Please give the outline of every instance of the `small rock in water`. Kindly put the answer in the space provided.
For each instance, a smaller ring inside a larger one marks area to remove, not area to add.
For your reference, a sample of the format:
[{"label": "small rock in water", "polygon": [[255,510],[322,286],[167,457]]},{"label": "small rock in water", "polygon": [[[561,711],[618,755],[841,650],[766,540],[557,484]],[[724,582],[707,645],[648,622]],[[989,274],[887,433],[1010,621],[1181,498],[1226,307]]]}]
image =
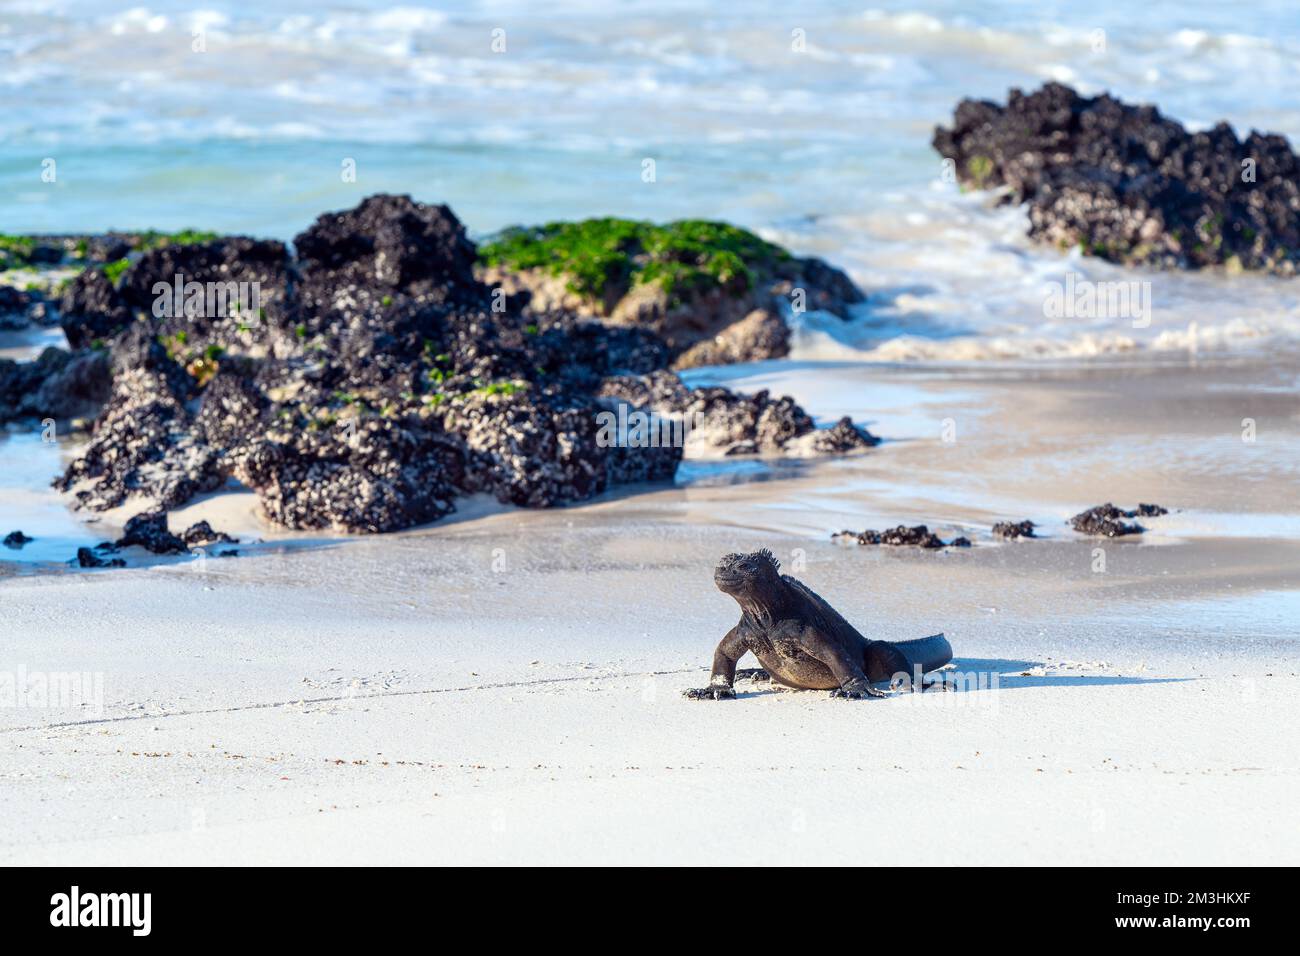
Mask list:
[{"label": "small rock in water", "polygon": [[964,537],[959,537],[947,544],[924,525],[909,527],[901,525],[884,531],[867,530],[856,532],[846,530],[832,535],[832,539],[849,538],[861,545],[915,546],[927,549],[937,549],[951,546],[956,547],[971,547],[971,542]]},{"label": "small rock in water", "polygon": [[1123,520],[1140,516],[1147,517],[1156,517],[1167,513],[1167,509],[1155,504],[1140,504],[1137,509],[1125,511],[1108,502],[1084,511],[1069,520],[1074,530],[1084,534],[1109,537],[1115,537],[1143,533],[1146,529],[1138,523]]},{"label": "small rock in water", "polygon": [[824,454],[845,452],[874,447],[880,444],[880,438],[872,434],[866,429],[856,425],[849,416],[844,416],[831,428],[816,432],[813,445],[816,451]]},{"label": "small rock in water", "polygon": [[[168,530],[166,511],[154,510],[133,517],[126,522],[123,536],[116,541],[103,541],[91,548],[83,547],[78,549],[76,559],[79,566],[85,568],[126,567],[126,562],[120,558],[104,559],[101,555],[113,554],[126,547],[139,546],[154,554],[182,554],[195,546],[222,543],[238,543],[236,538],[215,530],[205,521],[196,522],[179,537]],[[219,556],[234,556],[239,553],[233,549],[226,549]]]},{"label": "small rock in water", "polygon": [[187,550],[186,542],[168,530],[166,511],[157,510],[136,515],[127,521],[124,530],[124,535],[115,543],[119,547],[138,545],[155,554],[165,554],[180,553]]},{"label": "small rock in water", "polygon": [[[190,547],[207,544],[218,543],[238,543],[238,539],[232,537],[226,533],[215,531],[205,519],[192,525],[180,536],[185,544]],[[238,553],[228,551],[227,553]]]},{"label": "small rock in water", "polygon": [[101,558],[91,548],[83,547],[77,550],[76,560],[80,568],[125,567],[125,560],[118,558],[114,558],[107,561]]},{"label": "small rock in water", "polygon": [[4,546],[16,550],[21,549],[25,544],[35,539],[25,535],[21,530],[15,530],[7,535],[3,540]]},{"label": "small rock in water", "polygon": [[1019,522],[1000,522],[993,525],[992,534],[996,537],[1012,540],[1020,538],[1031,538],[1036,537],[1035,530],[1035,524],[1031,521],[1026,520]]}]

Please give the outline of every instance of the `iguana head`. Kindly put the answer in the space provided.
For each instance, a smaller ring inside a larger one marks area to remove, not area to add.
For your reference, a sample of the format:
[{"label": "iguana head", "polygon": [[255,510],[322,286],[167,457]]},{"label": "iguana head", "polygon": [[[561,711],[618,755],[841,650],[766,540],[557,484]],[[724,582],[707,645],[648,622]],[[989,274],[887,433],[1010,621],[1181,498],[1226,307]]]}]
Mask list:
[{"label": "iguana head", "polygon": [[714,579],[717,587],[743,604],[749,599],[760,598],[780,587],[781,581],[778,561],[769,550],[763,549],[749,554],[729,554],[722,558],[715,570]]}]

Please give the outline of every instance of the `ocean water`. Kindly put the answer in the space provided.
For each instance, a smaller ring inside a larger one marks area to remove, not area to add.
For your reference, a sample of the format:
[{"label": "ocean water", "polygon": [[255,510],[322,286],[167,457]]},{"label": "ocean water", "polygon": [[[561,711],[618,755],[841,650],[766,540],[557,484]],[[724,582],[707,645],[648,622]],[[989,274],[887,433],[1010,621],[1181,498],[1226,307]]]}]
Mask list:
[{"label": "ocean water", "polygon": [[[348,207],[374,191],[396,191],[450,204],[476,237],[513,224],[609,213],[660,220],[688,216],[726,219],[847,268],[871,297],[851,323],[801,316],[795,355],[804,358],[971,361],[1292,349],[1300,340],[1297,283],[1268,278],[1144,274],[1030,245],[1024,215],[946,184],[928,140],[964,95],[1003,99],[1009,87],[1033,88],[1049,78],[1150,103],[1195,128],[1226,118],[1243,134],[1252,127],[1300,136],[1300,10],[1284,0],[1250,4],[999,2],[747,4],[452,2],[417,6],[359,2],[158,2],[116,11],[92,0],[3,0],[0,11],[0,231],[198,227],[290,238],[324,210]],[[1045,315],[1044,297],[1069,272],[1086,281],[1149,281],[1150,324],[1128,315],[1054,319]],[[45,160],[54,160],[55,181],[42,181]],[[654,161],[654,182],[643,181],[646,161]],[[342,180],[348,162],[355,164],[355,182]]]}]

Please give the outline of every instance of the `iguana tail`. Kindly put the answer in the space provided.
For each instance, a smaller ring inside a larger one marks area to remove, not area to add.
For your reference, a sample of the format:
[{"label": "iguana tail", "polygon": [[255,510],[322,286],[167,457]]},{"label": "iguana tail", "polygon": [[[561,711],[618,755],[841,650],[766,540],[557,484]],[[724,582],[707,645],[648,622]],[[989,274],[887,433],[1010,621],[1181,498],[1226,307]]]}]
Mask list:
[{"label": "iguana tail", "polygon": [[949,663],[954,658],[951,646],[943,634],[939,634],[903,642],[874,641],[869,645],[866,653],[865,670],[869,679],[872,683],[887,681],[900,674],[907,674],[909,678],[935,670]]}]

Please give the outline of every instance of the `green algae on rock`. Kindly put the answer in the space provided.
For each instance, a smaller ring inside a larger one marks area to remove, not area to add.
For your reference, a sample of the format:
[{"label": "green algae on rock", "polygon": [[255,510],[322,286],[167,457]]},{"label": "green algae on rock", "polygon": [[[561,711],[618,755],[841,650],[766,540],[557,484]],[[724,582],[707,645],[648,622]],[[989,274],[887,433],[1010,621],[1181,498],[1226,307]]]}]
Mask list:
[{"label": "green algae on rock", "polygon": [[619,299],[635,285],[661,284],[671,305],[681,304],[694,294],[720,287],[742,292],[753,286],[756,269],[791,258],[790,253],[742,228],[705,220],[681,220],[660,226],[647,222],[607,217],[574,222],[552,222],[535,228],[512,227],[479,248],[479,259],[488,266],[503,266],[513,270],[539,269],[565,280],[569,290],[597,304]]},{"label": "green algae on rock", "polygon": [[676,368],[781,357],[789,352],[785,312],[819,308],[846,318],[846,305],[861,301],[861,294],[843,272],[815,259],[803,259],[741,227],[709,220],[682,220],[659,225],[643,221],[608,217],[506,229],[478,248],[479,274],[483,281],[510,294],[526,293],[533,312],[570,311],[600,319],[608,324],[644,326],[664,338],[673,354]]}]

